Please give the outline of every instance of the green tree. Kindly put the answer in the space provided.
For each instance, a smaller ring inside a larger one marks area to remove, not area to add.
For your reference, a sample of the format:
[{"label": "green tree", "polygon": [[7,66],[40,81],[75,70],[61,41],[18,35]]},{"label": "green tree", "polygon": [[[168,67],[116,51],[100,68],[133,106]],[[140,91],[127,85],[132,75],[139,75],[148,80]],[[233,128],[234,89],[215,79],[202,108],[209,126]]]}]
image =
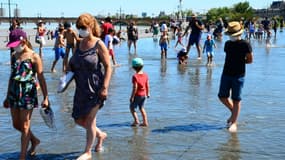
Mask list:
[{"label": "green tree", "polygon": [[253,10],[251,6],[250,6],[248,2],[241,2],[234,5],[230,8],[227,7],[213,8],[208,11],[206,15],[207,16],[207,20],[210,21],[215,22],[218,18],[227,19],[231,21],[232,20],[239,20],[243,18],[246,19],[251,19],[253,16]]}]

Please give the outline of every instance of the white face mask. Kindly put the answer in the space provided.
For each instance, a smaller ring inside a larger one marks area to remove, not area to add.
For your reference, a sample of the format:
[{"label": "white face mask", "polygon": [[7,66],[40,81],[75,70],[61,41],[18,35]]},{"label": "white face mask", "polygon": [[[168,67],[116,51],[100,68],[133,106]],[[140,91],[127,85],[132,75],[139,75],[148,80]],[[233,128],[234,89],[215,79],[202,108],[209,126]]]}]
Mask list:
[{"label": "white face mask", "polygon": [[83,38],[84,38],[88,37],[90,33],[89,32],[87,29],[83,30],[84,29],[79,29],[79,35]]},{"label": "white face mask", "polygon": [[14,47],[14,49],[17,53],[21,53],[24,49],[24,47],[20,44],[16,47]]}]

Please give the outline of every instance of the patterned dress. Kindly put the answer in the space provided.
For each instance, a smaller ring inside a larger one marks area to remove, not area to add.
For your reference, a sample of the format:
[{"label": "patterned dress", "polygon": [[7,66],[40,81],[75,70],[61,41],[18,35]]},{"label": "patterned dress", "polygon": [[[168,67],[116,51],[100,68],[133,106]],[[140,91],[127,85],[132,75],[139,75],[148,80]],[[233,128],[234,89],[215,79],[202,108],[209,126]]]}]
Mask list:
[{"label": "patterned dress", "polygon": [[12,56],[11,71],[10,84],[8,94],[8,99],[10,106],[15,108],[22,109],[32,109],[36,107],[38,107],[38,102],[36,84],[36,76],[35,78],[36,73],[35,68],[33,68],[32,62],[31,58],[21,61],[16,60],[16,58],[14,55]]},{"label": "patterned dress", "polygon": [[93,47],[86,51],[81,51],[78,46],[75,54],[71,58],[69,64],[71,69],[74,73],[74,77],[76,85],[74,99],[72,118],[77,119],[88,114],[95,106],[99,104],[101,109],[105,101],[99,98],[99,91],[102,87],[104,79],[104,73],[100,58],[98,54],[97,46],[99,41]]}]

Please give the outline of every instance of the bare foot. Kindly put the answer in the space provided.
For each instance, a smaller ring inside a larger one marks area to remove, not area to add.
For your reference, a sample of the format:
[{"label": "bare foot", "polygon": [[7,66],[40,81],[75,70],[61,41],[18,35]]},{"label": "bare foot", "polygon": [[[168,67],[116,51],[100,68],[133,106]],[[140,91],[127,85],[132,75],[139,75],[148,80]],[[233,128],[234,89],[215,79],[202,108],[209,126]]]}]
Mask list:
[{"label": "bare foot", "polygon": [[107,137],[107,133],[103,132],[99,135],[98,140],[98,141],[95,147],[95,152],[102,152],[103,150],[103,142]]},{"label": "bare foot", "polygon": [[133,127],[135,127],[140,123],[138,122],[134,122],[130,125]]},{"label": "bare foot", "polygon": [[228,127],[229,132],[234,133],[238,132],[237,131],[237,125],[238,124],[235,123],[231,124],[229,128]]},{"label": "bare foot", "polygon": [[148,124],[146,123],[142,123],[138,126],[144,127],[148,127]]},{"label": "bare foot", "polygon": [[31,146],[28,152],[29,155],[31,156],[35,156],[36,152],[36,147],[40,144],[40,140],[36,138],[33,140],[31,140]]},{"label": "bare foot", "polygon": [[92,154],[90,153],[85,153],[83,154],[79,157],[75,160],[92,160]]}]

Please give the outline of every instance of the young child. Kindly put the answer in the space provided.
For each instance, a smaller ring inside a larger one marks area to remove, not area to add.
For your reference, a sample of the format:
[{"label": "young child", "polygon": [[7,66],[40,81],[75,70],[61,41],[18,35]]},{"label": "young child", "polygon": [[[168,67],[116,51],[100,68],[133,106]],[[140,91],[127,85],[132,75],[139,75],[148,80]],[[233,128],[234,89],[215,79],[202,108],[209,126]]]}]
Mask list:
[{"label": "young child", "polygon": [[142,71],[143,65],[143,60],[140,58],[134,58],[132,61],[132,65],[133,69],[137,72],[133,75],[132,80],[133,86],[132,93],[130,99],[130,111],[134,119],[134,121],[131,126],[137,126],[139,123],[139,119],[135,109],[139,106],[139,109],[142,115],[143,121],[140,125],[141,126],[148,126],[147,114],[144,108],[144,104],[147,96],[148,99],[150,96],[150,92],[148,75]]},{"label": "young child", "polygon": [[214,53],[213,51],[215,47],[216,49],[216,45],[215,42],[212,38],[210,34],[207,35],[207,40],[205,40],[203,48],[203,52],[206,52],[207,56],[207,64],[206,64],[207,66],[212,65],[213,55],[214,57]]},{"label": "young child", "polygon": [[[59,34],[57,38],[56,37],[55,48],[54,46],[55,52],[55,60],[54,60],[51,68],[51,72],[56,72],[55,67],[56,64],[60,57],[62,57],[63,60],[65,56],[65,50],[64,37],[63,33],[64,35],[64,29],[65,28],[61,27],[59,29]],[[63,62],[63,72],[65,72],[66,68],[65,69],[65,65]]]},{"label": "young child", "polygon": [[187,64],[186,60],[188,59],[188,54],[186,49],[184,48],[183,48],[178,52],[177,57],[180,65],[181,64]]},{"label": "young child", "polygon": [[105,37],[105,41],[104,39],[105,44],[109,51],[109,53],[110,55],[114,66],[116,66],[116,62],[113,48],[113,38],[114,40],[113,36],[115,35],[115,30],[113,28],[109,28],[108,31],[108,33]]},{"label": "young child", "polygon": [[176,48],[179,43],[183,48],[184,46],[184,45],[182,41],[183,39],[183,35],[182,31],[180,27],[178,27],[178,32],[176,34],[178,39],[177,40],[175,47]]},{"label": "young child", "polygon": [[161,49],[161,59],[163,58],[167,58],[167,49],[169,44],[169,40],[168,33],[166,32],[162,32],[162,34],[160,38],[159,42]]}]

